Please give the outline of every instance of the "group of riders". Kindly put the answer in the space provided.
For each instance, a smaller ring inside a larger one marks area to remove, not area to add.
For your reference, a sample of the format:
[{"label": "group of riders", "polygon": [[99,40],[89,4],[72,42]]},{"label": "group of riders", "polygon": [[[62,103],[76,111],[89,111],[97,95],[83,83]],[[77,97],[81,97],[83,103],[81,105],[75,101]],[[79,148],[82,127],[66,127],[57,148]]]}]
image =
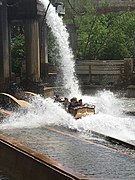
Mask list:
[{"label": "group of riders", "polygon": [[54,98],[54,102],[59,102],[63,104],[61,105],[63,105],[65,110],[70,113],[72,114],[75,108],[77,108],[83,106],[83,104],[82,99],[79,99],[78,102],[76,97],[71,98],[69,102],[69,99],[67,97],[63,98],[60,98],[59,94],[58,96],[57,94]]}]

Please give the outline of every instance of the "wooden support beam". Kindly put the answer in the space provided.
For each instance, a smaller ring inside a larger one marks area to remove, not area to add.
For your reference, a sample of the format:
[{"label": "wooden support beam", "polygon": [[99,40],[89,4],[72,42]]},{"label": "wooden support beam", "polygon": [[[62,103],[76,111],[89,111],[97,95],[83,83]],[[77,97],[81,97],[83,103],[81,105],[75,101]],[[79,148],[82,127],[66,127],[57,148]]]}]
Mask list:
[{"label": "wooden support beam", "polygon": [[25,23],[25,35],[26,51],[26,73],[27,79],[33,82],[39,82],[40,80],[40,55],[39,38],[39,25],[37,20],[33,19],[31,20],[26,20]]},{"label": "wooden support beam", "polygon": [[9,80],[9,45],[8,32],[8,28],[7,11],[7,7],[6,5],[7,1],[5,0],[0,7],[0,77],[1,77],[7,80],[8,78]]},{"label": "wooden support beam", "polygon": [[40,52],[41,68],[41,76],[42,80],[46,81],[48,74],[48,50],[47,35],[47,25],[44,20],[41,20],[40,25]]}]

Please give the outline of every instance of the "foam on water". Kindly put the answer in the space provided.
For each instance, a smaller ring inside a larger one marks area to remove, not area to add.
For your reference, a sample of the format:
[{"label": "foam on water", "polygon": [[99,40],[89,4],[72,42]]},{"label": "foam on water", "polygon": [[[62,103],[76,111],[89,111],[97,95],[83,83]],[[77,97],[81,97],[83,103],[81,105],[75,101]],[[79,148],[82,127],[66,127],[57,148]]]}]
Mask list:
[{"label": "foam on water", "polygon": [[61,125],[66,127],[68,123],[70,128],[70,123],[74,122],[74,121],[73,117],[66,113],[66,112],[61,106],[59,103],[54,103],[54,100],[50,98],[45,99],[39,96],[36,97],[32,99],[34,100],[30,103],[32,104],[34,108],[29,110],[28,111],[26,114],[19,113],[15,113],[14,115],[7,119],[6,118],[2,124],[1,123],[0,129],[4,129],[21,128],[26,128],[24,127],[31,128],[40,127],[46,125]]},{"label": "foam on water", "polygon": [[1,130],[7,129],[22,128],[28,128],[45,127],[46,125],[53,126],[55,125],[64,127],[70,129],[74,129],[80,132],[88,132],[91,130],[110,136],[123,140],[135,140],[135,118],[129,116],[123,115],[122,111],[121,100],[114,95],[114,94],[109,91],[103,91],[92,97],[93,96],[84,96],[82,97],[84,101],[88,103],[95,104],[96,106],[96,113],[95,115],[91,115],[78,120],[76,120],[61,107],[59,103],[54,103],[52,99],[51,98],[45,99],[39,96],[33,99],[32,103],[35,108],[32,108],[34,109],[28,111],[28,113],[24,114],[16,114],[1,124],[0,129]]}]

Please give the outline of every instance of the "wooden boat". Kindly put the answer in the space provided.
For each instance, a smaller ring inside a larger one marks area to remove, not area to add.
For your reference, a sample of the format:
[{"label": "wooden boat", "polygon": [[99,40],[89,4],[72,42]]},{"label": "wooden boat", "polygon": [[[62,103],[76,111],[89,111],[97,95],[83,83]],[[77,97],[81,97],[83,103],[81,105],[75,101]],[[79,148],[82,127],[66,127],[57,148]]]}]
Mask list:
[{"label": "wooden boat", "polygon": [[[79,119],[86,116],[90,115],[95,114],[95,106],[93,105],[86,104],[82,105],[80,105],[79,102],[80,100],[81,104],[82,104],[82,99],[80,99],[77,103],[78,104],[74,106],[76,107],[71,107],[69,110],[69,102],[67,102],[69,101],[65,102],[66,98],[68,100],[68,98],[59,97],[58,95],[54,97],[54,102],[58,102],[62,104],[62,106],[66,111],[67,112],[71,114],[73,116],[74,116],[75,119]],[[76,101],[76,99],[74,96],[71,100],[75,99]]]},{"label": "wooden boat", "polygon": [[86,105],[88,106],[83,105],[85,106],[79,106],[72,109],[71,114],[76,118],[74,119],[79,119],[86,116],[90,115],[95,114],[95,106],[94,105],[90,106]]},{"label": "wooden boat", "polygon": [[23,111],[28,109],[33,107],[32,106],[30,103],[29,103],[23,100],[20,100],[9,94],[5,93],[0,93],[0,101],[1,115],[2,113],[6,115],[7,113],[7,115],[11,115],[12,114],[7,112],[12,112],[22,109],[20,110],[24,110]]}]

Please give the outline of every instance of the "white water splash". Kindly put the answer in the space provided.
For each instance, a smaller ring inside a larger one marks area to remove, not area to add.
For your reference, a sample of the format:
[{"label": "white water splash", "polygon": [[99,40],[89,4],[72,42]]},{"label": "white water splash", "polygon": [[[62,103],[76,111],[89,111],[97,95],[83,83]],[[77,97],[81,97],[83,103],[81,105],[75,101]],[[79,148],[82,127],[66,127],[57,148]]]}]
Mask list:
[{"label": "white water splash", "polygon": [[[125,101],[119,99],[111,92],[107,91],[103,91],[94,96],[82,96],[83,101],[86,103],[96,104],[96,113],[98,114],[88,116],[76,121],[72,116],[64,111],[58,104],[54,103],[52,99],[44,99],[40,97],[34,99],[32,103],[35,108],[31,110],[26,114],[16,114],[0,125],[0,130],[8,129],[23,128],[30,128],[43,127],[47,125],[56,125],[61,127],[65,127],[71,129],[75,129],[81,132],[88,132],[92,130],[103,134],[117,138],[123,140],[135,140],[135,118],[128,116],[122,114],[122,110],[123,104],[121,107],[121,102],[125,104]],[[74,61],[72,52],[70,48],[69,49],[69,44],[68,40],[69,36],[61,18],[56,14],[55,9],[51,4],[47,14],[47,23],[51,28],[54,35],[59,46],[60,54],[61,58],[60,60],[64,74],[64,84],[65,88],[69,90],[72,96],[79,96],[80,94],[77,81],[74,75],[75,71],[74,70]],[[46,9],[49,3],[49,0],[42,0],[41,2],[43,3]],[[132,105],[132,101],[130,105]]]},{"label": "white water splash", "polygon": [[[61,64],[61,68],[63,72],[63,83],[64,89],[68,90],[70,95],[74,96],[80,94],[82,93],[79,90],[78,81],[75,74],[75,66],[73,53],[70,47],[69,46],[69,35],[67,31],[66,27],[63,23],[62,17],[61,19],[56,12],[55,7],[51,6],[53,5],[51,3],[50,5],[47,12],[46,19],[48,26],[50,27],[53,34],[59,47],[58,46],[60,56],[59,63]],[[41,0],[45,8],[45,10],[47,9],[49,2],[49,0]]]},{"label": "white water splash", "polygon": [[59,104],[53,102],[53,100],[49,98],[48,99],[44,99],[40,97],[34,99],[32,103],[35,107],[32,111],[31,109],[27,114],[20,115],[16,114],[16,115],[10,118],[4,123],[1,124],[0,129],[1,130],[7,129],[24,128],[30,128],[43,127],[47,125],[51,126],[55,126],[64,127],[68,129],[74,129],[80,132],[86,132],[86,133],[92,130],[97,132],[103,134],[122,140],[126,140],[128,141],[135,140],[135,118],[133,115],[132,117],[124,115],[122,112],[123,104],[124,102],[126,105],[126,101],[124,101],[118,98],[112,93],[109,91],[103,91],[92,97],[93,96],[84,96],[82,97],[84,101],[88,103],[95,104],[96,106],[96,114],[85,117],[76,121],[72,116],[63,110]]}]

